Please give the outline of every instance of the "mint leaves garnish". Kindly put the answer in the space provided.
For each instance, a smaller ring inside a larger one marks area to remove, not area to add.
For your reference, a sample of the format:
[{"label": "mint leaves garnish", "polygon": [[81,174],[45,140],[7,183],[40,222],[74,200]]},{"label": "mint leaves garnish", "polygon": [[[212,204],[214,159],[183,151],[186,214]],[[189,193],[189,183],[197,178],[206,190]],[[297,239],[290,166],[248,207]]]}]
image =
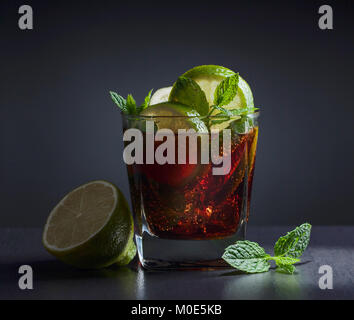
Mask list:
[{"label": "mint leaves garnish", "polygon": [[203,116],[208,114],[209,109],[209,105],[206,96],[204,92],[197,83],[197,82],[189,78],[181,76],[177,80],[174,85],[172,89],[169,97],[169,101],[174,102],[180,103],[191,107],[196,110],[199,114]]},{"label": "mint leaves garnish", "polygon": [[[221,111],[216,116],[220,117],[220,119],[215,120],[210,123],[212,124],[217,123],[221,123],[225,121],[230,120],[230,117],[235,115],[234,112],[239,112],[239,109],[229,110],[222,107],[227,105],[234,99],[237,94],[238,87],[239,75],[235,73],[235,75],[228,77],[221,81],[215,90],[214,95],[214,105],[210,109],[208,116],[211,116],[215,110]],[[249,111],[246,107],[243,111],[244,113]]]},{"label": "mint leaves garnish", "polygon": [[143,103],[139,106],[137,106],[136,102],[132,95],[130,94],[129,93],[126,99],[121,96],[115,92],[111,91],[110,92],[111,98],[123,113],[133,115],[137,115],[149,106],[152,92],[152,90],[150,90],[148,94],[145,98]]},{"label": "mint leaves garnish", "polygon": [[271,260],[275,261],[277,267],[277,271],[284,273],[293,274],[296,270],[294,264],[300,261],[299,258],[305,250],[309,243],[311,230],[311,225],[306,222],[288,233],[277,241],[274,248],[274,257],[267,254],[263,248],[259,246],[256,242],[252,242],[247,240],[243,241],[238,241],[234,244],[226,248],[222,258],[233,267],[239,270],[249,273],[258,273],[268,271],[271,266],[269,262]]},{"label": "mint leaves garnish", "polygon": [[222,81],[220,82],[215,91],[214,96],[214,104],[220,107],[221,107],[230,103],[235,97],[237,93],[239,77],[238,73],[234,75],[226,78]]},{"label": "mint leaves garnish", "polygon": [[[209,126],[211,125],[220,124],[226,121],[230,121],[232,117],[245,116],[249,114],[253,113],[259,110],[258,108],[249,108],[249,107],[233,109],[227,109],[223,107],[227,105],[234,99],[238,91],[239,73],[234,74],[234,75],[227,77],[221,81],[215,90],[214,95],[214,104],[210,108],[208,115],[209,117],[212,116],[212,117],[209,121]],[[221,111],[213,116],[213,114],[215,110]],[[242,127],[244,127],[245,122],[244,120],[240,120],[242,123]],[[242,130],[239,132],[243,132],[246,130]]]}]

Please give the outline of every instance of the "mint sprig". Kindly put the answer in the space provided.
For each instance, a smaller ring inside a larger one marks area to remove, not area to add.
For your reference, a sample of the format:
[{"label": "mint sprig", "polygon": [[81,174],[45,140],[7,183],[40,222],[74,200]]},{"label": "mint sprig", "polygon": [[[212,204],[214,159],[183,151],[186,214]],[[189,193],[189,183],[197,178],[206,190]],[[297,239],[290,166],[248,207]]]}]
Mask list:
[{"label": "mint sprig", "polygon": [[152,92],[153,89],[151,89],[148,94],[145,98],[143,103],[139,106],[137,106],[136,102],[132,95],[130,94],[129,93],[126,99],[121,96],[115,92],[111,91],[110,92],[111,97],[114,102],[118,107],[124,114],[136,115],[140,113],[150,105],[151,96]]},{"label": "mint sprig", "polygon": [[244,241],[238,241],[234,244],[227,247],[222,257],[226,262],[236,269],[249,273],[257,273],[269,271],[270,265],[269,261],[274,260],[277,267],[277,271],[289,274],[293,274],[296,269],[294,264],[301,261],[299,258],[307,247],[310,239],[311,225],[306,222],[288,233],[277,241],[274,248],[274,257],[267,254],[263,248],[257,243],[246,240]]},{"label": "mint sprig", "polygon": [[[234,99],[237,94],[238,90],[239,74],[237,73],[233,75],[226,78],[221,81],[215,90],[214,95],[214,104],[210,108],[208,115],[209,119],[208,124],[209,126],[222,123],[226,121],[230,121],[232,117],[242,116],[246,115],[251,114],[259,110],[258,108],[252,108],[244,107],[246,108],[228,109],[223,107],[227,105]],[[221,111],[214,115],[215,110]],[[244,120],[241,125],[244,127]]]},{"label": "mint sprig", "polygon": [[215,91],[214,96],[214,104],[220,107],[221,107],[230,103],[235,97],[237,93],[239,78],[239,74],[237,73],[234,75],[226,78],[222,81],[220,82]]}]

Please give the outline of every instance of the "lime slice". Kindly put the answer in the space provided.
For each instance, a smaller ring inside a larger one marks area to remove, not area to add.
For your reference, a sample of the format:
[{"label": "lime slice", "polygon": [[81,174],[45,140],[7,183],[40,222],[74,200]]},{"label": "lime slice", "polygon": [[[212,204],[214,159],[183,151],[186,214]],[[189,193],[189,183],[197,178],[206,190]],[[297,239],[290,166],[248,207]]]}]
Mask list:
[{"label": "lime slice", "polygon": [[121,265],[126,265],[133,259],[136,253],[136,248],[133,241],[134,229],[132,216],[127,203],[123,195],[119,189],[111,183],[100,180],[87,183],[75,189],[66,195],[55,207],[51,212],[44,227],[43,238],[43,244],[46,250],[62,261],[71,265],[81,268],[100,268],[108,266],[114,263]]},{"label": "lime slice", "polygon": [[209,132],[204,122],[200,118],[200,114],[192,108],[188,106],[179,103],[169,102],[165,102],[154,105],[150,105],[147,109],[140,113],[141,116],[152,117],[158,129],[170,129],[174,132],[178,132],[178,129],[193,129],[197,132]]},{"label": "lime slice", "polygon": [[[221,81],[225,78],[235,74],[233,71],[224,67],[215,65],[204,65],[193,68],[187,72],[182,76],[190,78],[197,82],[198,84],[205,93],[206,97],[208,101],[209,105],[213,105],[214,101],[214,93],[216,88]],[[252,92],[249,86],[245,80],[241,77],[239,77],[238,90],[237,94],[233,100],[227,105],[222,107],[227,109],[246,108],[253,108],[254,104]]]},{"label": "lime slice", "polygon": [[256,152],[258,137],[258,127],[255,127],[253,133],[250,138],[251,138],[249,144],[250,142],[249,150],[248,161],[249,163],[248,166],[250,172],[254,166],[256,156]]},{"label": "lime slice", "polygon": [[150,105],[159,104],[157,103],[167,102],[171,91],[172,89],[172,85],[171,87],[167,87],[158,89],[152,96],[150,101]]}]

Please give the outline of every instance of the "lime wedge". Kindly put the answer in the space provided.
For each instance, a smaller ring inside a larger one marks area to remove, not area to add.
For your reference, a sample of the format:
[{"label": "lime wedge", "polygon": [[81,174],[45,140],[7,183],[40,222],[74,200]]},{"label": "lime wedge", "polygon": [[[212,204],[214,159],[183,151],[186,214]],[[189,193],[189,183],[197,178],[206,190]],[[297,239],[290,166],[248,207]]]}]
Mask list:
[{"label": "lime wedge", "polygon": [[[215,90],[220,82],[225,78],[235,74],[233,71],[224,67],[215,65],[204,65],[193,68],[187,72],[182,76],[190,78],[197,82],[198,84],[205,93],[209,105],[213,105],[214,101],[214,94]],[[248,108],[253,108],[254,106],[252,91],[246,81],[241,77],[239,77],[238,89],[237,94],[233,100],[227,105],[222,107],[227,109]]]},{"label": "lime wedge", "polygon": [[188,106],[179,103],[169,102],[165,102],[154,105],[151,105],[139,115],[147,117],[152,117],[158,129],[170,129],[174,132],[178,132],[178,129],[193,129],[197,132],[209,132],[205,124],[201,118],[199,113],[192,108]]},{"label": "lime wedge", "polygon": [[172,89],[172,85],[171,87],[167,87],[158,89],[152,96],[150,101],[150,105],[159,104],[157,103],[167,102],[171,91]]},{"label": "lime wedge", "polygon": [[44,227],[43,238],[43,244],[47,251],[64,262],[79,268],[100,268],[108,266],[114,263],[121,265],[126,265],[133,259],[136,253],[136,248],[133,241],[134,229],[132,216],[127,203],[122,193],[117,187],[110,183],[105,181],[100,180],[87,183],[75,189],[66,195],[55,207],[51,212]]}]

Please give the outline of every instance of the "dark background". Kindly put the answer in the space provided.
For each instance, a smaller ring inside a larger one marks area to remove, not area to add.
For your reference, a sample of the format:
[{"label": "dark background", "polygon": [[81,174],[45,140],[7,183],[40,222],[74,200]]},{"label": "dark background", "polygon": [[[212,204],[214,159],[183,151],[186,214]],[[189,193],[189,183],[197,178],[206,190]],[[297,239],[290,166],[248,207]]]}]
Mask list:
[{"label": "dark background", "polygon": [[[72,188],[93,179],[106,179],[115,183],[129,196],[127,177],[122,157],[123,150],[120,115],[107,93],[110,89],[125,95],[132,92],[139,102],[150,89],[170,85],[180,74],[194,66],[204,64],[220,64],[239,72],[251,84],[257,106],[261,108],[260,134],[250,223],[262,225],[299,224],[306,221],[316,224],[354,224],[353,205],[354,186],[353,177],[354,150],[353,143],[354,90],[353,85],[354,61],[353,22],[354,18],[353,1],[232,1],[188,2],[174,1],[137,3],[127,0],[125,4],[114,1],[2,1],[0,5],[0,147],[1,152],[0,207],[0,226],[23,227],[42,226],[52,207]],[[18,27],[18,7],[24,4],[32,5],[34,13],[34,30],[21,31]],[[320,30],[318,26],[318,7],[324,4],[331,4],[334,12],[334,30]]]}]

